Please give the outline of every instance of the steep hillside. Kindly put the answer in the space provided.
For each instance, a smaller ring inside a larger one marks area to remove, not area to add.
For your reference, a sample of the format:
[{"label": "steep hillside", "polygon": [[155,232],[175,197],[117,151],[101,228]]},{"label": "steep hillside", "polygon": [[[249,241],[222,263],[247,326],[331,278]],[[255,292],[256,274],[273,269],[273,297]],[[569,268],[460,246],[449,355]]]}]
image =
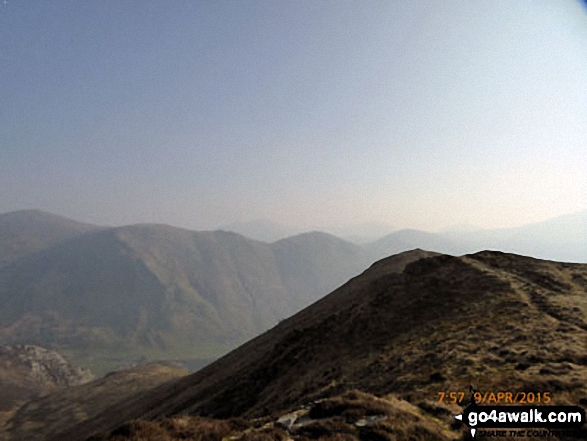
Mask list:
[{"label": "steep hillside", "polygon": [[0,214],[0,267],[22,256],[45,249],[60,242],[90,231],[97,229],[98,227],[37,210],[24,210]]},{"label": "steep hillside", "polygon": [[345,282],[351,277],[357,275],[374,261],[372,254],[366,251],[359,246],[342,240],[329,234],[320,232],[309,232],[278,241],[271,245],[282,280],[295,299],[298,299],[298,306],[307,306],[319,299]]},{"label": "steep hillside", "polygon": [[369,260],[360,247],[325,234],[314,233],[291,238],[270,245],[227,232],[195,232],[162,225],[136,225],[88,233],[26,257],[0,269],[0,341],[8,343],[33,343],[63,349],[100,374],[130,360],[167,359],[185,360],[190,358],[209,359],[260,333],[301,309],[360,272]]},{"label": "steep hillside", "polygon": [[250,419],[237,418],[217,419],[187,415],[183,415],[152,421],[137,420],[126,423],[111,433],[92,436],[88,441],[143,441],[150,440],[179,441],[184,440],[205,441],[308,441],[312,440],[333,441],[450,441],[470,439],[460,426],[454,423],[453,414],[459,410],[459,406],[450,406],[427,402],[421,406],[415,406],[392,395],[380,397],[358,391],[349,391],[340,395],[317,401],[286,414]]},{"label": "steep hillside", "polygon": [[7,441],[25,440],[30,441],[39,441],[47,439],[76,423],[89,419],[118,403],[122,403],[131,396],[135,395],[140,392],[179,378],[187,374],[187,370],[181,366],[163,363],[155,363],[112,373],[103,378],[78,386],[54,391],[41,397],[32,399],[18,409],[5,425],[0,427],[0,439]]},{"label": "steep hillside", "polygon": [[318,302],[200,371],[169,386],[162,387],[128,401],[124,407],[109,410],[87,424],[76,427],[66,433],[68,439],[82,438],[97,430],[112,430],[123,422],[136,418],[153,419],[187,413],[201,416],[261,418],[291,410],[325,397],[336,396],[355,389],[387,398],[390,394],[423,408],[445,391],[467,391],[471,384],[481,391],[530,391],[551,393],[555,403],[587,404],[587,265],[559,263],[494,252],[483,252],[459,258],[443,255],[411,262],[400,275],[397,260],[406,256],[395,256],[380,262]]}]

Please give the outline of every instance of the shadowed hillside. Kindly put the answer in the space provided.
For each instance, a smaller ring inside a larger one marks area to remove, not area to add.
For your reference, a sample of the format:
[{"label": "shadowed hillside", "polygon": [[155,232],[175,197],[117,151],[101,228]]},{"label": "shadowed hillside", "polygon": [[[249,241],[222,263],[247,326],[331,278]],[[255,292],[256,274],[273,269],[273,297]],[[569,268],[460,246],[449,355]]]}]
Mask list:
[{"label": "shadowed hillside", "polygon": [[88,419],[118,403],[122,403],[130,397],[140,392],[179,378],[187,374],[187,370],[179,365],[163,363],[154,363],[146,365],[112,373],[103,378],[78,386],[59,390],[31,400],[17,410],[4,427],[0,427],[0,439],[7,441],[25,440],[30,441],[44,440],[74,424]]},{"label": "shadowed hillside", "polygon": [[551,391],[555,403],[584,404],[587,397],[587,265],[558,263],[495,252],[482,252],[460,258],[443,255],[411,262],[400,275],[397,259],[405,259],[405,255],[395,256],[379,262],[320,301],[195,374],[129,401],[124,408],[106,412],[88,424],[79,426],[64,434],[71,439],[82,438],[97,430],[111,430],[124,422],[138,417],[147,420],[187,413],[207,417],[230,418],[237,417],[258,418],[285,413],[326,397],[333,397],[355,389],[382,397],[404,400],[421,408],[437,400],[439,391],[466,391],[471,384],[481,391],[504,390]]},{"label": "shadowed hillside", "polygon": [[358,274],[373,261],[373,257],[357,245],[343,241],[332,235],[320,232],[309,232],[275,242],[271,245],[283,282],[293,294],[299,305],[307,306],[332,291],[345,282],[351,277]]},{"label": "shadowed hillside", "polygon": [[102,373],[128,361],[143,361],[151,359],[202,360],[213,358],[271,327],[321,297],[361,271],[371,261],[361,248],[324,233],[310,233],[269,244],[247,239],[234,233],[224,232],[195,232],[162,225],[135,225],[88,233],[22,258],[0,269],[0,341],[8,343],[33,343],[68,351],[76,360]]},{"label": "shadowed hillside", "polygon": [[585,213],[578,213],[515,229],[438,234],[412,230],[401,230],[365,246],[358,246],[321,232],[304,233],[268,244],[223,231],[197,232],[161,225],[140,225],[103,229],[38,211],[23,211],[0,215],[0,325],[0,344],[37,344],[58,349],[100,374],[123,365],[163,359],[179,360],[195,368],[203,366],[248,339],[266,330],[327,294],[380,258],[413,248],[422,248],[452,254],[461,254],[487,247],[531,251],[536,255],[555,255],[580,260],[586,249]]},{"label": "shadowed hillside", "polygon": [[0,346],[0,427],[7,418],[9,418],[18,407],[27,400],[59,389],[82,384],[91,381],[94,377],[89,371],[73,365],[59,353],[36,346],[27,345],[25,346]]},{"label": "shadowed hillside", "polygon": [[228,419],[220,419],[183,415],[155,421],[133,421],[123,425],[109,435],[99,435],[92,437],[87,441],[176,441],[188,439],[194,441],[224,440],[245,441],[308,441],[312,440],[335,441],[445,441],[468,438],[455,424],[451,414],[457,410],[449,406],[438,405],[431,403],[419,407],[390,395],[383,398],[357,391],[348,391],[341,395],[317,401],[278,418],[269,416],[255,419],[232,418]]}]

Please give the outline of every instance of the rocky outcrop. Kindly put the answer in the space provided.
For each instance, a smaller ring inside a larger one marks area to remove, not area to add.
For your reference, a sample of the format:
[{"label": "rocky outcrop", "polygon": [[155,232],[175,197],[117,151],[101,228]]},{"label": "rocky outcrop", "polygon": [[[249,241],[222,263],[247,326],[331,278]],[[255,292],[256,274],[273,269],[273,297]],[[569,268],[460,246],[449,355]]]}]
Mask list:
[{"label": "rocky outcrop", "polygon": [[0,388],[3,392],[0,398],[0,410],[8,410],[18,403],[31,398],[57,389],[82,384],[90,381],[95,378],[89,370],[72,365],[65,357],[57,352],[33,345],[19,345],[15,346],[0,346]]},{"label": "rocky outcrop", "polygon": [[60,353],[37,346],[33,345],[18,345],[14,346],[0,346],[0,363],[8,363],[21,370],[29,377],[33,379],[43,386],[48,387],[65,387],[83,384],[94,379],[93,374],[88,370],[82,367],[75,366],[65,359]]}]

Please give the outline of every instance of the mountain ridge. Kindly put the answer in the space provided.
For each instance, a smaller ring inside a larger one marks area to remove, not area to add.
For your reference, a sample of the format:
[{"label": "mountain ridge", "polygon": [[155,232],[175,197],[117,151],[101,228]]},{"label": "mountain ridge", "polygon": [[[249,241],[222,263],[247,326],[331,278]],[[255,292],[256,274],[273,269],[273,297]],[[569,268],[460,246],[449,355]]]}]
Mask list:
[{"label": "mountain ridge", "polygon": [[0,267],[29,254],[40,251],[63,241],[100,228],[96,225],[80,222],[58,215],[37,210],[20,210],[11,212],[0,214]]},{"label": "mountain ridge", "polygon": [[124,352],[124,347],[140,347],[164,354],[170,351],[181,353],[193,352],[203,359],[213,357],[261,332],[314,301],[363,269],[370,260],[359,247],[324,233],[309,233],[270,244],[247,239],[235,233],[219,231],[198,232],[157,224],[139,224],[91,231],[22,257],[0,269],[0,298],[5,305],[0,312],[0,341],[12,343],[35,343],[75,352],[77,348],[112,350]]},{"label": "mountain ridge", "polygon": [[555,403],[575,405],[587,396],[587,357],[587,265],[553,262],[505,253],[487,251],[461,257],[439,255],[416,259],[401,268],[393,257],[377,263],[324,298],[205,368],[171,385],[157,389],[127,402],[124,409],[104,413],[94,420],[71,429],[66,435],[83,437],[97,431],[113,430],[122,422],[137,418],[151,420],[186,414],[217,418],[245,417],[256,418],[293,409],[315,400],[334,396],[356,389],[379,396],[394,395],[415,405],[438,398],[438,392],[444,390],[466,391],[471,383],[481,391],[508,390],[553,391]]},{"label": "mountain ridge", "polygon": [[[0,215],[0,225],[13,225],[0,231],[0,237],[17,237],[10,232],[15,229],[26,236],[30,230],[39,237],[46,236],[51,240],[29,249],[0,266],[0,298],[5,305],[0,311],[0,343],[13,344],[34,343],[64,351],[76,361],[102,374],[123,364],[168,358],[199,367],[314,302],[358,274],[378,259],[413,248],[420,248],[452,254],[478,251],[484,236],[478,232],[472,233],[472,239],[405,229],[363,246],[350,243],[325,232],[308,232],[269,243],[248,239],[236,233],[219,231],[194,231],[162,224],[139,224],[106,228],[81,223],[38,211],[24,211]],[[558,222],[581,226],[587,211],[554,219],[545,227],[540,222],[535,231],[557,231]],[[580,257],[583,244],[580,240],[567,247],[572,255]],[[59,234],[43,233],[43,219],[48,219],[49,233],[57,223]],[[533,242],[531,233],[524,240],[539,250],[541,246]],[[570,231],[564,236],[581,238],[580,231]],[[23,225],[14,227],[18,217],[24,217]],[[11,246],[0,246],[0,256]],[[488,242],[497,243],[490,232]]]}]

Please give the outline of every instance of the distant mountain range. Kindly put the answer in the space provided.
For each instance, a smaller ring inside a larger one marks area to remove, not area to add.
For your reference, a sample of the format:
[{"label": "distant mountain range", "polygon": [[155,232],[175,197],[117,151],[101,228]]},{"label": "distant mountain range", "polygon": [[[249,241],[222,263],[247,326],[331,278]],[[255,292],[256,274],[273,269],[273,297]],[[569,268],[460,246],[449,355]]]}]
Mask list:
[{"label": "distant mountain range", "polygon": [[[39,212],[21,212],[0,216],[0,220],[20,243],[25,235],[45,238],[8,259],[0,270],[0,341],[11,344],[28,343],[57,348],[71,354],[76,361],[100,373],[132,360],[165,359],[215,358],[229,349],[269,328],[318,299],[364,269],[372,261],[367,252],[360,247],[324,233],[308,233],[267,244],[226,231],[196,232],[163,225],[137,225],[114,228],[87,227]],[[51,228],[44,232],[43,221],[48,221]],[[26,220],[24,228],[19,229],[21,218]],[[6,249],[14,249],[6,239]]]},{"label": "distant mountain range", "polygon": [[380,257],[415,248],[420,248],[448,254],[459,255],[485,250],[495,250],[514,253],[550,260],[583,263],[587,262],[587,211],[583,211],[558,217],[545,221],[514,228],[450,231],[442,233],[432,233],[416,230],[405,229],[393,233],[367,245],[368,249],[372,250]]},{"label": "distant mountain range", "polygon": [[[575,262],[587,262],[587,210],[553,218],[545,221],[514,228],[480,229],[467,225],[448,229],[435,233],[412,229],[396,230],[384,224],[363,224],[345,227],[324,229],[330,233],[345,240],[361,245],[376,258],[382,258],[395,253],[417,248],[458,255],[489,249],[498,250],[552,260]],[[234,224],[225,228],[248,237],[269,242],[303,232],[295,230],[267,220],[260,220],[247,223]]]},{"label": "distant mountain range", "polygon": [[[82,440],[96,432],[104,432],[92,440],[141,440],[156,435],[162,439],[181,439],[189,433],[209,433],[210,440],[233,434],[235,439],[347,439],[351,441],[408,439],[444,441],[470,438],[464,426],[453,419],[468,402],[471,385],[483,394],[498,391],[549,392],[553,404],[587,405],[587,265],[552,262],[498,252],[486,251],[460,257],[413,251],[383,259],[324,298],[198,372],[139,395],[104,410],[96,417],[69,428],[52,439]],[[439,392],[462,392],[461,406],[441,398]],[[574,436],[554,439],[586,439],[586,425]]]},{"label": "distant mountain range", "polygon": [[79,222],[60,216],[36,210],[26,210],[0,214],[0,266],[25,255],[42,250],[81,234],[99,229],[97,226]]},{"label": "distant mountain range", "polygon": [[265,219],[252,220],[252,221],[229,224],[219,227],[219,230],[230,231],[239,234],[248,238],[265,242],[272,242],[292,236],[302,233],[305,230],[292,227],[290,227]]},{"label": "distant mountain range", "polygon": [[304,233],[269,243],[251,239],[229,231],[198,232],[162,225],[134,225],[112,228],[90,225],[38,211],[21,211],[0,215],[0,344],[36,344],[65,351],[76,362],[101,374],[125,364],[162,359],[182,360],[195,368],[204,364],[306,307],[358,274],[378,259],[416,248],[457,255],[487,249],[511,251],[542,258],[587,262],[587,211],[520,228],[439,234],[413,230],[399,230],[366,245],[358,245],[321,232]]},{"label": "distant mountain range", "polygon": [[[260,240],[266,242],[272,242],[309,231],[301,228],[290,227],[265,219],[252,220],[254,221],[230,224],[220,227],[221,230],[232,231],[252,239]],[[314,228],[310,231],[323,231],[341,238],[347,241],[357,244],[365,244],[376,240],[390,233],[396,229],[388,225],[380,223],[362,223],[360,224],[341,226]]]}]

